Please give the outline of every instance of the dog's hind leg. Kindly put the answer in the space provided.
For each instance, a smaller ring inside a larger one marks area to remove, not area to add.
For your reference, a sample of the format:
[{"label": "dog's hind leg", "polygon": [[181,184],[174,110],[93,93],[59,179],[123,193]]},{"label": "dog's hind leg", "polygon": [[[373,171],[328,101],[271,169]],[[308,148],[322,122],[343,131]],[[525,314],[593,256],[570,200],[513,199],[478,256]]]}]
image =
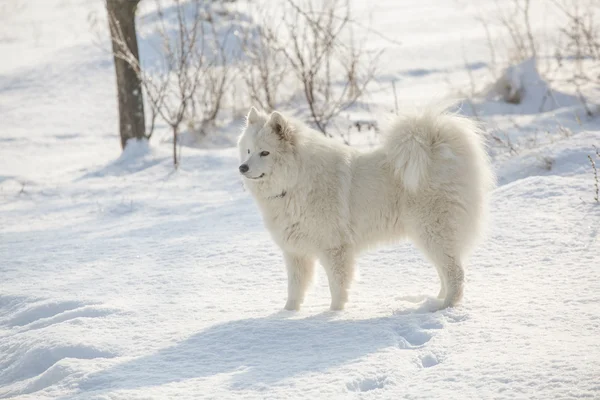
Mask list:
[{"label": "dog's hind leg", "polygon": [[417,245],[424,252],[427,257],[436,267],[441,283],[441,288],[437,298],[443,299],[442,309],[458,304],[462,298],[464,287],[464,270],[459,256],[454,256],[452,250],[447,246],[442,245],[443,240],[437,240],[429,235],[422,233],[418,238],[414,238]]},{"label": "dog's hind leg", "polygon": [[441,248],[430,246],[424,249],[430,260],[434,263],[441,281],[441,289],[438,297],[443,299],[442,309],[450,306],[454,306],[458,304],[462,298],[464,287],[464,270],[458,257],[450,255]]},{"label": "dog's hind leg", "polygon": [[309,257],[296,255],[284,252],[284,256],[288,275],[288,296],[285,308],[287,310],[299,310],[301,304],[303,303],[305,294],[312,280],[314,273],[314,259]]},{"label": "dog's hind leg", "polygon": [[464,270],[459,259],[448,255],[444,256],[443,264],[446,269],[446,291],[444,301],[442,308],[446,308],[450,306],[455,306],[462,300],[464,288]]},{"label": "dog's hind leg", "polygon": [[321,262],[326,271],[328,278],[331,295],[331,310],[342,310],[348,300],[348,291],[352,282],[354,274],[354,253],[352,249],[346,246],[342,246],[337,248],[328,250],[323,253],[321,257]]}]

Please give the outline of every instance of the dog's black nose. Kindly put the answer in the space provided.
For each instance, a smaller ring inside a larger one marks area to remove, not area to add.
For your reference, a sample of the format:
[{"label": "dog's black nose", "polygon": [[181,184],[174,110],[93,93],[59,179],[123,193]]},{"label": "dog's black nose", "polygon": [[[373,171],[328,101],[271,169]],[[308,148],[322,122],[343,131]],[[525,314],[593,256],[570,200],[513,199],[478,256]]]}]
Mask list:
[{"label": "dog's black nose", "polygon": [[239,169],[240,173],[244,173],[248,171],[249,169],[248,165],[247,164],[243,164],[239,166]]}]

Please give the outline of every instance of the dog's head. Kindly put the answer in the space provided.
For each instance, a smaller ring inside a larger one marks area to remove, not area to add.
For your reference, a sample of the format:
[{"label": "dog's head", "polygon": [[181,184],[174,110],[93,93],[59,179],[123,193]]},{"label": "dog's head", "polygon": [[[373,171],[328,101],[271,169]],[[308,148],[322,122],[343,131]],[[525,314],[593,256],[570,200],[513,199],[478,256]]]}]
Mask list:
[{"label": "dog's head", "polygon": [[292,182],[296,174],[295,159],[296,136],[292,125],[288,119],[276,111],[268,115],[258,111],[253,106],[246,117],[246,125],[238,141],[238,147],[240,154],[240,163],[239,170],[247,184],[261,184],[261,186],[269,186],[276,190],[280,189],[285,190]]}]

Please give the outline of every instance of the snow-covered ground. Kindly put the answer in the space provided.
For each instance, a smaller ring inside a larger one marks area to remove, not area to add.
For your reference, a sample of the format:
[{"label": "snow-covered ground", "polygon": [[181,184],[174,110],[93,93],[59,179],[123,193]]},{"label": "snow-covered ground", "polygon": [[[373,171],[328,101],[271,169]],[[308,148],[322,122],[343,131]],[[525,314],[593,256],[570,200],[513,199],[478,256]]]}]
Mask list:
[{"label": "snow-covered ground", "polygon": [[[489,239],[476,251],[468,267],[465,303],[452,309],[430,313],[429,300],[438,290],[436,272],[409,243],[369,252],[359,259],[360,274],[345,312],[328,313],[329,293],[323,272],[299,313],[284,312],[286,278],[280,253],[263,227],[255,205],[238,178],[236,149],[184,149],[181,170],[173,172],[169,146],[158,133],[149,146],[137,145],[120,154],[112,59],[96,45],[89,21],[103,16],[102,2],[81,0],[14,1],[0,19],[0,288],[0,397],[24,399],[175,399],[222,398],[537,399],[600,398],[600,205],[594,202],[593,174],[587,155],[595,156],[593,145],[600,146],[600,125],[597,120],[577,119],[582,107],[570,99],[543,113],[531,113],[524,107],[499,105],[491,101],[477,103],[489,121],[520,147],[517,155],[493,147],[499,184],[494,193]],[[367,5],[383,34],[404,42],[387,53],[383,81],[397,80],[401,106],[443,94],[467,78],[464,72],[465,57],[476,66],[486,62],[484,31],[472,22],[472,7],[461,2],[425,0],[400,2],[389,0]],[[370,99],[374,106],[393,108],[393,96],[386,82]],[[540,14],[534,27],[545,29],[552,24]],[[493,12],[492,1],[485,1],[481,9]]]}]

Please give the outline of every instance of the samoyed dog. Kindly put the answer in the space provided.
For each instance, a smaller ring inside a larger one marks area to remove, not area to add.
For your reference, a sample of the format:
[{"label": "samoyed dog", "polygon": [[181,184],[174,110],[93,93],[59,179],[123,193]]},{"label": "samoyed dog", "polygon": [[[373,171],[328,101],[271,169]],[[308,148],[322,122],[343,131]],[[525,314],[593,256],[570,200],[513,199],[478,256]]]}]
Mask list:
[{"label": "samoyed dog", "polygon": [[241,162],[239,172],[261,211],[264,222],[273,239],[282,250],[287,270],[288,284],[287,310],[299,310],[313,276],[315,262],[317,258],[326,271],[330,289],[332,310],[342,310],[348,300],[348,293],[354,274],[356,257],[361,251],[381,243],[409,238],[436,267],[441,283],[439,308],[457,305],[463,295],[465,259],[482,234],[489,194],[494,184],[494,178],[481,133],[474,122],[466,118],[433,108],[395,119],[387,130],[381,146],[371,151],[360,151],[329,138],[275,111],[268,115],[252,107],[247,115],[246,124],[238,141]]}]

